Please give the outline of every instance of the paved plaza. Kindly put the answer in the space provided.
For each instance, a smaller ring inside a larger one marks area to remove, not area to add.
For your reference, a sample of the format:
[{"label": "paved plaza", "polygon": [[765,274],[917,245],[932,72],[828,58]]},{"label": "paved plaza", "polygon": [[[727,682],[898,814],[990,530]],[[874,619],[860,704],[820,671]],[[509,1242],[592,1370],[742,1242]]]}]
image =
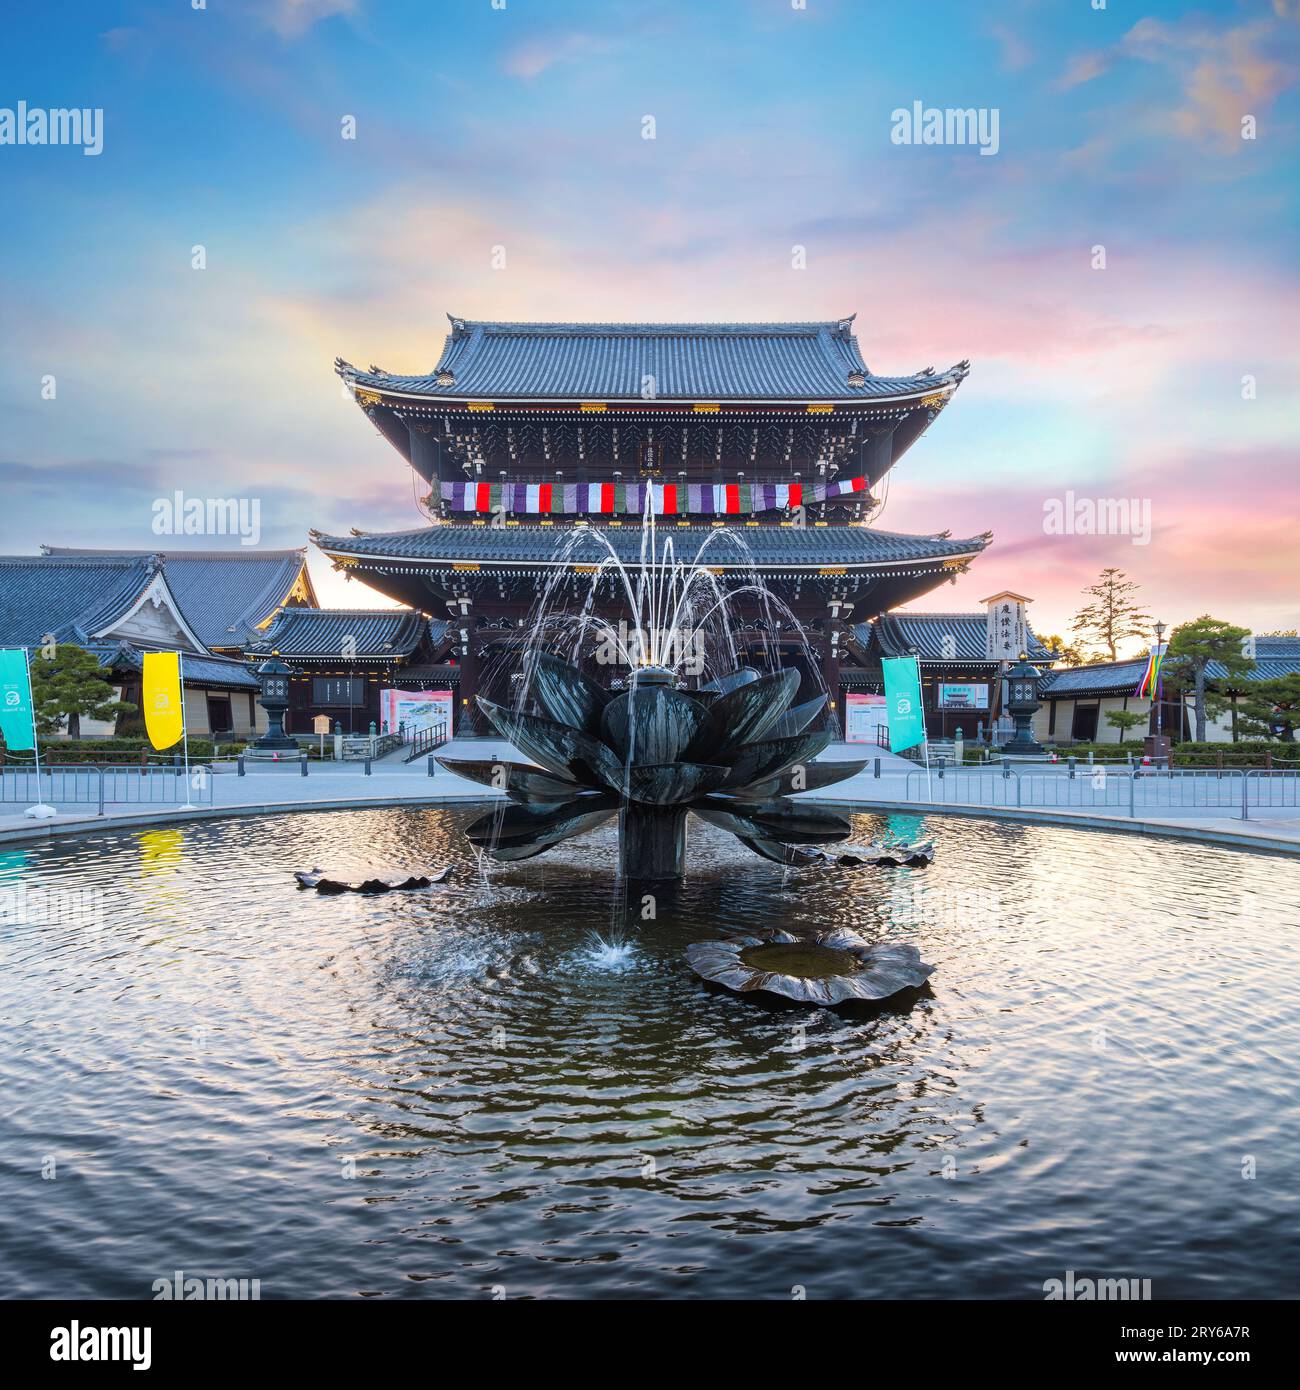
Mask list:
[{"label": "paved plaza", "polygon": [[[1101,776],[1082,764],[1072,772],[1064,762],[1015,764],[1006,778],[999,764],[926,769],[882,750],[838,742],[826,750],[822,759],[871,759],[864,772],[808,797],[822,804],[861,808],[1007,817],[1165,834],[1300,853],[1300,812],[1295,795],[1300,776],[1273,777],[1264,788],[1277,804],[1249,804],[1247,820],[1241,819],[1241,772],[1140,775],[1132,787],[1127,769],[1109,769]],[[363,763],[312,762],[304,778],[297,763],[246,763],[243,777],[232,763],[220,764],[211,777],[210,793],[194,794],[195,810],[180,811],[182,779],[156,774],[155,801],[107,801],[101,814],[96,804],[52,799],[58,815],[38,822],[25,816],[33,784],[8,770],[2,780],[5,800],[0,805],[0,840],[13,841],[98,829],[108,823],[126,826],[235,814],[259,814],[380,805],[472,804],[501,795],[435,766],[431,777],[427,758],[406,764],[398,754],[373,762],[368,775]],[[450,758],[527,761],[500,738],[456,739],[439,751]],[[133,770],[120,768],[111,778],[121,785]]]}]

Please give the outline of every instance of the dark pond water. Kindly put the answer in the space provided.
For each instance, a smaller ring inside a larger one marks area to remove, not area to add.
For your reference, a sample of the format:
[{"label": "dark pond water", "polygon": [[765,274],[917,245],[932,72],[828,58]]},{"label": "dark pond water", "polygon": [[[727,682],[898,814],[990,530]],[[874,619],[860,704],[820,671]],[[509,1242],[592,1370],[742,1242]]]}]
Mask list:
[{"label": "dark pond water", "polygon": [[[1150,1278],[1155,1297],[1294,1296],[1299,1268],[1300,864],[1282,858],[1062,828],[934,819],[938,858],[929,870],[782,871],[696,825],[689,882],[658,897],[654,922],[612,895],[612,840],[606,832],[483,878],[458,833],[464,812],[371,810],[213,823],[45,845],[0,856],[3,957],[0,979],[0,1276],[5,1296],[151,1297],[154,1280],[186,1276],[260,1279],[261,1296],[793,1296],[1042,1297],[1044,1280],[1063,1277]],[[915,941],[938,968],[926,992],[902,1006],[823,1012],[712,993],[683,963],[689,942],[755,922],[810,929],[839,924]],[[353,867],[457,864],[451,884],[386,898],[320,897],[295,889],[292,867]],[[629,948],[606,950],[591,930],[628,932]],[[860,817],[864,838],[884,822]]]}]

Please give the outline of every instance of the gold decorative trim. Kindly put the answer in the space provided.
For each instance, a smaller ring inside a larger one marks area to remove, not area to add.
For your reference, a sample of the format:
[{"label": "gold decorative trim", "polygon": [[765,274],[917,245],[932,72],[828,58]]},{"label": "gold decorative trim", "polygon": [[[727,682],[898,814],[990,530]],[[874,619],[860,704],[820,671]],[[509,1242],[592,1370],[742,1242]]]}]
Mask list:
[{"label": "gold decorative trim", "polygon": [[495,403],[488,401],[471,401],[466,403],[467,410],[471,412],[490,412],[495,410]]},{"label": "gold decorative trim", "polygon": [[693,404],[692,408],[694,413],[719,413],[721,409],[720,403],[698,402]]},{"label": "gold decorative trim", "polygon": [[598,402],[584,402],[580,404],[580,412],[589,413],[603,413],[607,411],[607,404]]},{"label": "gold decorative trim", "polygon": [[380,394],[360,388],[355,388],[355,399],[360,406],[364,407],[382,404],[382,397]]},{"label": "gold decorative trim", "polygon": [[826,414],[833,413],[835,407],[831,404],[806,404],[806,413],[811,414]]},{"label": "gold decorative trim", "polygon": [[948,397],[946,393],[941,392],[924,397],[921,402],[921,407],[927,409],[940,409],[946,404]]}]

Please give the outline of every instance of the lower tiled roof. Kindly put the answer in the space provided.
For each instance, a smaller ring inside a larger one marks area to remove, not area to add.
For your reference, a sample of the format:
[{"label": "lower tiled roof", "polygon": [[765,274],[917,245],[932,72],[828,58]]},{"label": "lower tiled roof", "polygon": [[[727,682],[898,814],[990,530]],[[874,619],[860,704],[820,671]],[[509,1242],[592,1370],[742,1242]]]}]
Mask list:
[{"label": "lower tiled roof", "polygon": [[[422,613],[400,608],[379,610],[296,608],[283,609],[255,643],[250,643],[247,649],[254,654],[275,652],[288,659],[340,659],[345,651],[351,652],[353,659],[406,657],[418,649],[429,633],[430,623]],[[445,631],[445,621],[434,625]]]},{"label": "lower tiled roof", "polygon": [[1076,695],[1133,694],[1147,666],[1146,659],[1063,668],[1050,674],[1039,686],[1040,695],[1050,695],[1057,698]]},{"label": "lower tiled roof", "polygon": [[[731,569],[751,564],[781,567],[852,565],[886,565],[970,556],[987,546],[988,536],[962,540],[901,534],[851,525],[800,528],[776,526],[700,527],[663,526],[656,531],[660,556],[670,540],[677,561],[701,562]],[[434,563],[481,562],[509,564],[545,563],[597,563],[609,553],[599,537],[607,538],[624,564],[640,559],[642,527],[569,527],[515,526],[503,527],[445,524],[396,533],[350,536],[312,535],[319,547],[332,556],[351,556]]]},{"label": "lower tiled roof", "polygon": [[[258,691],[261,684],[250,667],[239,660],[209,655],[200,656],[186,652],[182,658],[183,683],[187,686],[207,686]],[[91,648],[104,666],[120,671],[128,670],[140,673],[143,667],[143,653],[130,643],[121,643],[111,646],[95,646]]]},{"label": "lower tiled roof", "polygon": [[[1112,694],[1133,694],[1146,668],[1146,656],[1136,659],[1112,663],[1099,663],[1055,671],[1040,687],[1040,693],[1062,698],[1077,695],[1098,696]],[[1229,679],[1225,667],[1212,661],[1206,670],[1209,682],[1231,689],[1300,673],[1300,638],[1260,636],[1255,639],[1255,665],[1241,677]]]},{"label": "lower tiled roof", "polygon": [[[987,654],[987,616],[986,612],[930,613],[897,612],[882,615],[874,625],[877,644],[885,656],[903,656],[915,651],[923,662],[944,661],[976,663],[993,661]],[[1031,661],[1050,661],[1053,655],[1030,630],[1028,634],[1027,655]],[[872,624],[861,624],[854,633],[864,646],[869,642]]]}]

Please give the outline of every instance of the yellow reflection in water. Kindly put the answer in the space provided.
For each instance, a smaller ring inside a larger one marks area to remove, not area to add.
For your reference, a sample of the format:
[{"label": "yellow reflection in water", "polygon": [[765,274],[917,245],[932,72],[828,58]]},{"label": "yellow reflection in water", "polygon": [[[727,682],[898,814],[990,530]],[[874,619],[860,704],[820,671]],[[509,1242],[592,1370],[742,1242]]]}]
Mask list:
[{"label": "yellow reflection in water", "polygon": [[141,860],[141,868],[144,873],[168,872],[178,867],[183,857],[183,830],[178,827],[142,831],[138,837]]},{"label": "yellow reflection in water", "polygon": [[185,866],[184,829],[177,827],[143,831],[138,837],[141,876],[139,885],[141,906],[146,908],[150,919],[161,927],[182,927],[189,915],[185,910],[185,898],[194,886],[187,887],[180,870]]}]

